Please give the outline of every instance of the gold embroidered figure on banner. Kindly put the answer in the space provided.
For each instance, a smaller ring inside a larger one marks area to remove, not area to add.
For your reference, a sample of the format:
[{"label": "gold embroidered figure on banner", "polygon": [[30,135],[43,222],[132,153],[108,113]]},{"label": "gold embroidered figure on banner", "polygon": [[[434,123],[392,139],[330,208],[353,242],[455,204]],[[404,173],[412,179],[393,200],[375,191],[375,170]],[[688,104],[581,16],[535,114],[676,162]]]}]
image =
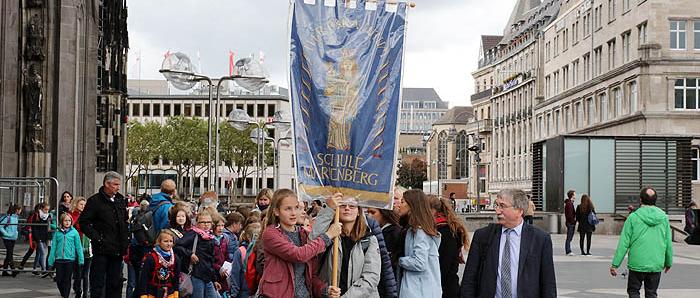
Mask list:
[{"label": "gold embroidered figure on banner", "polygon": [[327,104],[327,109],[329,112],[329,119],[327,147],[342,150],[348,150],[350,147],[350,140],[349,135],[352,123],[356,116],[359,100],[358,95],[359,85],[357,64],[354,57],[346,52],[344,52],[338,64],[339,70],[336,70],[336,65],[332,63],[327,64],[328,69],[326,79],[326,85],[324,91],[324,96],[328,99]]}]

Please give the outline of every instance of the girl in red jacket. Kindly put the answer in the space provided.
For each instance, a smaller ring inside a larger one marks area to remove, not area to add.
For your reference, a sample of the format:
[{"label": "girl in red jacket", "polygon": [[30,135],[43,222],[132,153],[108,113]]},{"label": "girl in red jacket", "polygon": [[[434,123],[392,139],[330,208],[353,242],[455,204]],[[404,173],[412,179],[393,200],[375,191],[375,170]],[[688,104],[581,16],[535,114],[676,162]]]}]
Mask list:
[{"label": "girl in red jacket", "polygon": [[283,298],[320,296],[325,294],[331,297],[339,297],[339,287],[327,287],[323,281],[318,278],[315,257],[324,251],[331,244],[331,240],[340,234],[342,224],[331,224],[327,232],[312,240],[308,240],[308,232],[296,225],[297,217],[300,216],[298,199],[295,193],[288,189],[280,189],[274,193],[267,215],[262,236],[265,258],[265,268],[259,285],[258,292],[261,297],[278,297]]},{"label": "girl in red jacket", "polygon": [[145,298],[179,298],[179,276],[180,272],[177,258],[173,250],[174,240],[174,234],[168,229],[164,229],[160,231],[156,241],[156,246],[148,253],[144,257],[141,271],[135,291],[134,297]]}]

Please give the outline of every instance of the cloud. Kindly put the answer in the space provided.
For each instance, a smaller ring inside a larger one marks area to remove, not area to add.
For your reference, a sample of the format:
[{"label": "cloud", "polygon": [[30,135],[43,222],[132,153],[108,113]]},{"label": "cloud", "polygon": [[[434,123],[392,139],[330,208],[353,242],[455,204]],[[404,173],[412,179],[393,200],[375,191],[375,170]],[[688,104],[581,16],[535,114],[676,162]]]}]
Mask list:
[{"label": "cloud", "polygon": [[[187,53],[196,63],[201,63],[201,72],[214,77],[228,75],[228,51],[233,50],[238,58],[263,51],[265,55],[265,66],[270,74],[271,82],[281,86],[287,86],[288,28],[289,1],[285,0],[211,0],[205,1],[183,0],[140,0],[128,2],[129,14],[128,22],[130,38],[129,69],[128,74],[130,79],[139,79],[139,66],[141,79],[161,79],[162,75],[158,71],[166,51]],[[476,70],[481,35],[501,34],[516,0],[415,0],[417,7],[409,10],[404,78],[404,87],[435,87],[443,99],[450,101],[452,106],[468,104],[468,99],[474,88],[471,73]],[[199,51],[201,59],[196,59]]]}]

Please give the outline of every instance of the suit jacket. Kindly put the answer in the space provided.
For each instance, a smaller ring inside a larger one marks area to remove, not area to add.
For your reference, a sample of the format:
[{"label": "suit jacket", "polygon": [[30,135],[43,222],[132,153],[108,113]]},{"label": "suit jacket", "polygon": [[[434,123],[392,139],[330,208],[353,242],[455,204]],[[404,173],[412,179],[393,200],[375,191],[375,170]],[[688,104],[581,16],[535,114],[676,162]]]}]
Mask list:
[{"label": "suit jacket", "polygon": [[[552,252],[552,242],[550,236],[540,229],[526,223],[523,223],[520,245],[518,272],[518,279],[517,298],[556,297],[556,283]],[[495,297],[498,274],[500,239],[501,235],[501,224],[492,224],[487,227],[479,229],[474,233],[462,279],[460,297],[466,298],[479,297]]]}]

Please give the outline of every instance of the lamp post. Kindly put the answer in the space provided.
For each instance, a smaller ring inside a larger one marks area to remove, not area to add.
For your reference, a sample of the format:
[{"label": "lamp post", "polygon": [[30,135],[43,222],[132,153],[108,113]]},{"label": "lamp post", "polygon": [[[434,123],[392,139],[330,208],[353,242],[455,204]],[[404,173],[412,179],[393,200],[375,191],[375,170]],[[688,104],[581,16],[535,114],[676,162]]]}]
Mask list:
[{"label": "lamp post", "polygon": [[[476,178],[476,192],[477,208],[477,212],[480,211],[480,192],[479,185],[480,183],[478,175],[479,170],[481,147],[480,128],[480,124],[476,117],[474,113],[468,111],[464,111],[456,115],[455,119],[464,114],[470,115],[475,120],[477,127],[476,133],[471,135],[474,140],[475,145],[460,149],[460,151],[466,149],[466,150],[474,152],[475,157],[474,162],[476,166],[477,177]],[[456,130],[454,127],[450,129],[450,135],[456,135]]]},{"label": "lamp post", "polygon": [[[235,75],[222,77],[218,80],[216,94],[216,105],[213,104],[212,90],[213,82],[211,78],[207,76],[194,73],[190,59],[185,55],[180,53],[176,53],[171,55],[166,56],[166,60],[163,65],[172,57],[180,59],[176,64],[172,65],[176,69],[168,69],[164,68],[159,70],[166,78],[169,81],[174,84],[182,84],[186,82],[190,82],[207,81],[209,85],[208,94],[209,99],[208,138],[207,174],[209,181],[208,190],[219,191],[218,171],[220,156],[220,131],[219,126],[220,110],[220,91],[222,82],[229,80],[237,80],[242,79],[246,81],[249,90],[253,91],[258,90],[264,86],[269,81],[263,76],[253,76],[237,74]],[[240,68],[247,67],[253,61],[249,58],[245,58],[238,61],[235,65]],[[215,152],[214,166],[212,165],[212,148]],[[216,137],[213,136],[214,125],[216,130]],[[212,177],[212,167],[214,167],[214,174]],[[212,147],[212,145],[215,138],[215,143]],[[187,87],[192,87],[192,84]]]}]

